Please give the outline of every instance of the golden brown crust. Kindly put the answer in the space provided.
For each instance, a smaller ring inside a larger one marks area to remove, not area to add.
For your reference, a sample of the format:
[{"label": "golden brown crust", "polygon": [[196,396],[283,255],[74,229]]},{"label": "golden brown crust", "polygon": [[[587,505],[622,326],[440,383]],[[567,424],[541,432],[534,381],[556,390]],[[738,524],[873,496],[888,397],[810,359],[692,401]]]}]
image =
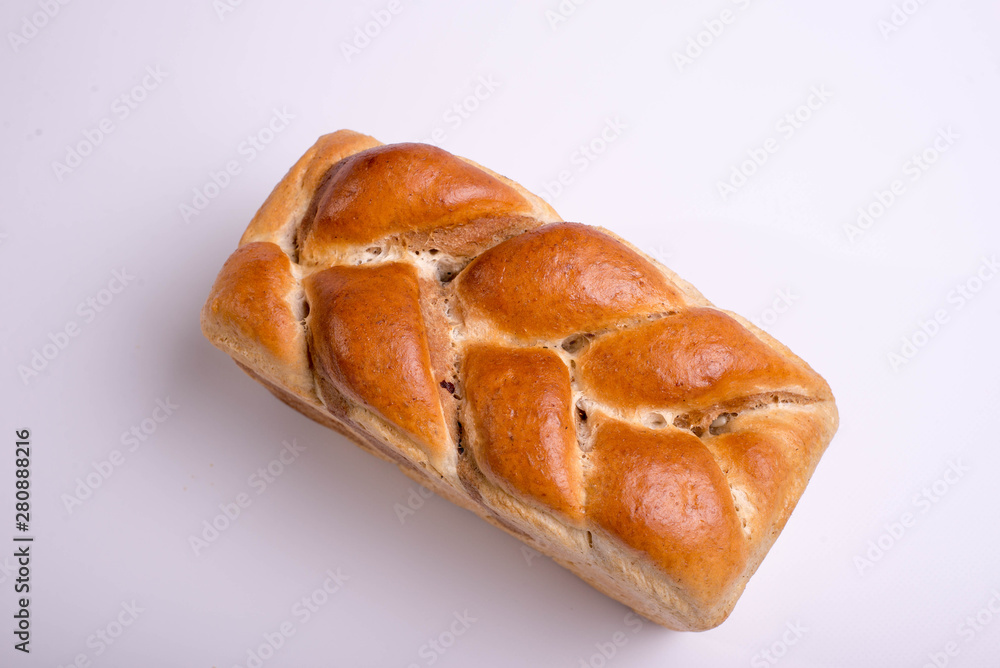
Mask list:
[{"label": "golden brown crust", "polygon": [[480,345],[469,349],[463,361],[463,381],[468,409],[471,448],[479,467],[492,482],[516,496],[559,514],[577,524],[583,517],[582,483],[576,433],[572,412],[572,393],[569,370],[557,354],[545,349],[512,349]]},{"label": "golden brown crust", "polygon": [[354,246],[374,243],[394,234],[449,229],[483,218],[514,218],[528,215],[531,210],[529,203],[513,188],[481,170],[436,147],[420,144],[395,144],[368,149],[339,162],[329,173],[324,184],[317,193],[316,213],[299,228],[298,245],[302,262],[313,263],[330,253]]},{"label": "golden brown crust", "polygon": [[399,467],[406,475],[542,551],[596,587],[664,626],[686,630],[708,629],[724,621],[793,509],[838,424],[836,407],[826,382],[788,349],[737,315],[720,312],[683,280],[608,231],[562,222],[552,208],[519,185],[464,158],[419,145],[382,146],[373,138],[344,130],[324,137],[290,170],[259,211],[221,273],[202,313],[205,335],[280,399]]},{"label": "golden brown crust", "polygon": [[218,275],[202,313],[202,325],[206,335],[215,345],[229,347],[239,360],[255,366],[272,378],[285,377],[290,388],[308,392],[312,386],[305,354],[305,339],[295,306],[299,284],[292,272],[292,264],[286,254],[276,245],[268,242],[254,242],[241,247],[231,255]]},{"label": "golden brown crust", "polygon": [[230,256],[217,278],[210,294],[208,307],[215,322],[227,325],[242,336],[256,341],[276,358],[284,362],[292,361],[298,350],[292,343],[300,332],[299,324],[284,297],[298,285],[291,273],[291,263],[281,249],[271,243],[254,243],[242,247]]},{"label": "golden brown crust", "polygon": [[616,240],[592,228],[575,223],[556,223],[517,236],[481,254],[456,279],[457,291],[466,319],[482,318],[498,329],[521,338],[563,338],[575,333],[599,330],[628,317],[672,310],[684,304],[682,296],[650,262]]},{"label": "golden brown crust", "polygon": [[650,557],[665,574],[675,580],[685,595],[701,605],[711,605],[719,589],[730,589],[747,565],[747,549],[728,483],[715,460],[699,439],[690,433],[671,428],[660,430],[643,429],[615,421],[602,420],[595,431],[592,449],[587,456],[590,466],[587,478],[587,516],[596,526],[621,540],[625,545]]},{"label": "golden brown crust", "polygon": [[337,266],[312,274],[305,283],[310,312],[308,320],[312,358],[317,374],[341,393],[365,404],[417,439],[432,457],[439,459],[450,446],[437,389],[431,371],[430,355],[424,322],[421,315],[416,271],[412,265],[392,263],[375,266]]},{"label": "golden brown crust", "polygon": [[627,409],[676,407],[686,410],[696,410],[723,403],[733,398],[752,397],[769,391],[786,390],[807,397],[827,398],[828,392],[825,383],[809,368],[795,359],[780,355],[725,313],[711,308],[693,308],[640,326],[600,337],[579,360],[581,383],[597,400]]},{"label": "golden brown crust", "polygon": [[789,507],[794,505],[804,486],[801,473],[811,471],[822,452],[822,444],[832,436],[831,418],[825,410],[813,410],[806,406],[796,408],[777,409],[772,405],[771,409],[755,410],[730,418],[719,434],[705,438],[705,443],[727,476],[732,487],[742,499],[739,510],[752,546],[756,547],[781,520]]},{"label": "golden brown crust", "polygon": [[240,241],[240,245],[262,240],[271,241],[290,251],[294,237],[289,223],[295,219],[301,219],[314,198],[314,194],[331,167],[346,157],[366,149],[382,145],[378,141],[369,136],[348,130],[341,130],[322,137],[299,159],[269,196],[252,220]]}]

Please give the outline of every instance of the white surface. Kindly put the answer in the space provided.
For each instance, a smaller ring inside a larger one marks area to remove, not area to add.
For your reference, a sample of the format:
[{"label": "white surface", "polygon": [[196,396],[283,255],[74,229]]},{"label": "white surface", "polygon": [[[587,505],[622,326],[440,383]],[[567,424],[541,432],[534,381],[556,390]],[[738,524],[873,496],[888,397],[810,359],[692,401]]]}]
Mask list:
[{"label": "white surface", "polygon": [[[348,63],[339,46],[388,2],[244,2],[220,20],[211,2],[72,2],[25,44],[3,46],[0,255],[3,455],[0,464],[4,543],[13,530],[13,431],[32,429],[33,634],[30,658],[15,652],[5,630],[0,666],[64,666],[82,654],[96,666],[242,666],[263,637],[290,620],[294,633],[264,666],[600,666],[599,646],[625,638],[607,666],[768,666],[758,653],[777,643],[781,666],[919,666],[954,642],[952,666],[998,665],[1000,613],[974,633],[962,620],[1000,602],[1000,507],[997,503],[1000,283],[996,278],[961,308],[948,295],[1000,249],[997,219],[1000,11],[992,0],[929,1],[898,31],[883,39],[877,24],[894,12],[889,0],[836,2],[585,3],[553,30],[544,13],[559,3],[403,3],[386,28]],[[271,187],[318,135],[347,126],[389,142],[425,139],[439,126],[447,132],[442,144],[540,191],[567,169],[573,182],[553,202],[565,218],[606,226],[656,254],[720,305],[757,319],[828,378],[839,400],[843,424],[793,517],[726,624],[705,634],[676,634],[626,617],[628,611],[544,558],[526,560],[518,541],[434,497],[401,524],[395,512],[415,487],[401,474],[279,403],[200,336],[197,315],[216,273]],[[779,149],[736,195],[722,201],[716,183],[770,137]],[[898,177],[907,189],[862,238],[850,244],[843,227]],[[693,64],[679,72],[671,55],[727,7],[735,19]],[[243,492],[253,503],[198,557],[188,538]],[[940,308],[949,319],[911,362],[894,371],[887,356]],[[106,117],[115,128],[73,173],[57,178],[52,165]],[[242,171],[188,224],[178,208],[232,159]],[[904,174],[904,163],[950,126],[960,138],[916,183]],[[125,460],[85,502],[68,512],[63,497],[116,449]],[[17,370],[72,320],[80,330],[40,374],[24,384]],[[292,608],[338,567],[350,580],[304,623]],[[825,86],[833,96],[789,139],[775,124],[807,100],[813,86]],[[134,452],[120,438],[167,399],[180,407]],[[908,511],[913,524],[863,575],[854,560]],[[249,478],[292,440],[307,449],[263,490]],[[268,124],[276,107],[295,117],[251,162],[240,145]],[[627,126],[583,172],[574,153],[617,117]],[[79,304],[100,293],[121,267],[136,278],[91,321]],[[133,601],[143,611],[99,657],[93,636]],[[125,119],[115,100],[142,82],[147,66],[167,75]],[[474,92],[479,77],[493,78],[497,86],[457,128],[447,110]],[[19,31],[39,8],[34,0],[10,0],[0,10],[3,31]],[[465,612],[476,620],[442,655],[421,647]],[[954,461],[970,468],[934,503],[916,500]],[[15,603],[9,560],[0,574],[0,610],[9,627]],[[794,304],[776,319],[766,311],[786,289]]]}]

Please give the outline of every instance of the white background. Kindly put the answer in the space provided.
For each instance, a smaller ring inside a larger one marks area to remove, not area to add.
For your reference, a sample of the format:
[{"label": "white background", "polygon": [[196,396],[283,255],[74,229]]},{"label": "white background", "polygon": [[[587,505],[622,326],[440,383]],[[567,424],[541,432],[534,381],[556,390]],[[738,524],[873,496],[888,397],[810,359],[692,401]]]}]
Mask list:
[{"label": "white background", "polygon": [[[997,502],[1000,279],[977,283],[976,274],[1000,249],[997,221],[1000,9],[992,0],[929,0],[896,31],[882,35],[894,9],[890,0],[627,3],[591,0],[557,22],[558,3],[401,2],[400,11],[349,59],[343,49],[388,2],[269,2],[248,0],[221,16],[210,0],[161,3],[71,2],[46,20],[36,0],[3,2],[0,261],[1,542],[13,537],[13,431],[32,431],[32,653],[12,651],[13,562],[0,558],[0,666],[65,666],[81,655],[95,666],[239,666],[285,621],[295,630],[264,666],[769,666],[764,649],[782,666],[999,665],[1000,593],[1000,506]],[[201,337],[197,316],[216,273],[270,189],[317,136],[346,126],[388,142],[424,139],[442,127],[441,144],[549,195],[564,218],[609,227],[661,259],[722,306],[756,319],[827,377],[838,398],[843,423],[791,520],[725,625],[703,634],[675,633],[627,618],[628,611],[544,558],[527,559],[517,541],[437,497],[400,519],[415,486],[402,474],[276,401]],[[198,556],[188,540],[243,492],[253,503]],[[723,199],[717,185],[771,137],[779,147],[737,192]],[[305,622],[292,609],[338,568],[350,580]],[[859,237],[844,230],[898,178],[905,190]],[[293,440],[306,450],[262,491],[249,478]],[[187,222],[180,211],[233,159],[241,171]],[[905,165],[950,127],[957,140],[915,181]],[[132,452],[121,435],[153,416],[158,400],[179,406]],[[814,86],[830,91],[826,101],[790,136],[776,124],[807,101]],[[267,127],[276,108],[295,117],[251,161],[243,143]],[[674,60],[726,8],[732,19],[689,64]],[[124,461],[80,504],[66,501],[117,449]],[[114,129],[67,173],[58,165],[107,118]],[[889,360],[940,310],[945,319],[897,369]],[[142,612],[109,646],[97,639],[132,601]],[[122,269],[134,278],[97,313],[87,307]],[[622,128],[591,162],[578,153],[616,119]],[[459,637],[448,636],[455,613],[476,619]],[[123,118],[121,96],[144,99]],[[556,195],[552,184],[564,170],[572,182]],[[166,74],[139,90],[148,67]],[[449,110],[456,104],[477,107],[464,119]],[[424,645],[437,637],[450,646],[442,653]],[[495,83],[473,100],[480,76]],[[970,301],[954,290],[981,288]]]}]

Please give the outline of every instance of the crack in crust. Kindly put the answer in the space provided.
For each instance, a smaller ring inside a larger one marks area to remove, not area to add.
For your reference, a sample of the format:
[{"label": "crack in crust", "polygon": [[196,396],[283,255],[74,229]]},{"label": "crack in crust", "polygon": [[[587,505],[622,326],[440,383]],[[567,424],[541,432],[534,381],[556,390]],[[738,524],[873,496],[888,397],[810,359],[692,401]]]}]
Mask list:
[{"label": "crack in crust", "polygon": [[660,624],[679,630],[704,630],[723,622],[783,526],[837,427],[837,410],[826,382],[785,347],[739,316],[718,310],[677,275],[606,230],[562,221],[551,207],[513,181],[440,149],[418,144],[384,145],[358,132],[342,131],[322,137],[293,167],[258,212],[220,274],[201,316],[205,335],[284,402],[400,467],[405,474],[554,558],[589,583]]}]

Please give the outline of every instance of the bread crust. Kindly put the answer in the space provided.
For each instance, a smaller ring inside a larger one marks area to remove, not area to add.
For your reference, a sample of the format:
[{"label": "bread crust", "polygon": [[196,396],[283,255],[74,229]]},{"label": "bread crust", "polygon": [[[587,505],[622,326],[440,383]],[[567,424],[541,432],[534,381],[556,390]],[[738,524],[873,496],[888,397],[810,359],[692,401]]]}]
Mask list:
[{"label": "bread crust", "polygon": [[407,476],[508,532],[655,622],[676,630],[706,630],[724,621],[790,515],[838,425],[836,405],[828,384],[790,350],[738,315],[721,311],[670,270],[607,230],[562,221],[549,205],[510,179],[437,148],[416,144],[384,145],[369,136],[345,130],[321,137],[282,179],[256,215],[218,277],[201,315],[204,335],[282,401],[400,468]]},{"label": "bread crust", "polygon": [[465,425],[469,432],[468,444],[478,467],[491,482],[515,497],[561,516],[568,522],[578,525],[583,518],[583,481],[572,407],[572,388],[569,370],[556,353],[545,348],[512,348],[488,345],[475,345],[467,349],[463,365],[463,384],[466,400]]}]

